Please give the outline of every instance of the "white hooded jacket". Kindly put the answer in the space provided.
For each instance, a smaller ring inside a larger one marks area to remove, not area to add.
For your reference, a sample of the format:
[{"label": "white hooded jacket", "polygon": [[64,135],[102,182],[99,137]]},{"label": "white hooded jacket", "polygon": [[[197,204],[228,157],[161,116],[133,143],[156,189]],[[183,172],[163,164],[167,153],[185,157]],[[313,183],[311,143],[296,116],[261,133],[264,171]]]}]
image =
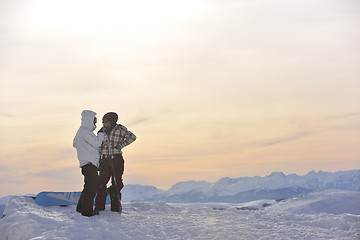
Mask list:
[{"label": "white hooded jacket", "polygon": [[81,113],[82,117],[81,122],[81,126],[77,132],[75,137],[73,141],[73,145],[77,151],[77,156],[80,163],[80,168],[89,163],[90,163],[98,167],[99,165],[99,158],[98,147],[101,145],[104,138],[104,134],[100,132],[97,137],[93,132],[96,127],[94,121],[96,114],[95,112],[89,110],[85,110]]}]

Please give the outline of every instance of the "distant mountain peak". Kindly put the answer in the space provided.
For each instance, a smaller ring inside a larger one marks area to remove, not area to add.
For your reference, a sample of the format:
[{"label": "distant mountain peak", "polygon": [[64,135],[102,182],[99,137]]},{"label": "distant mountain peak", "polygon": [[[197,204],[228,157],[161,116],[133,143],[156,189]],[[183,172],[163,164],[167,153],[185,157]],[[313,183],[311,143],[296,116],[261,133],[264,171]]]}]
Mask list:
[{"label": "distant mountain peak", "polygon": [[125,201],[152,201],[183,202],[241,202],[252,201],[262,199],[276,199],[293,197],[293,196],[319,190],[334,189],[356,191],[360,191],[360,170],[354,170],[350,171],[342,171],[331,173],[319,171],[318,173],[311,171],[307,174],[303,176],[292,174],[287,175],[282,172],[274,172],[267,176],[263,177],[245,177],[235,178],[225,177],[214,183],[203,181],[194,181],[180,182],[174,185],[168,190],[160,190],[154,187],[152,188],[148,186],[144,187],[138,186],[126,185],[123,191],[123,196]]},{"label": "distant mountain peak", "polygon": [[306,175],[309,176],[315,176],[318,174],[313,170],[311,171]]},{"label": "distant mountain peak", "polygon": [[270,174],[269,177],[281,177],[282,178],[287,176],[282,172],[274,172]]}]

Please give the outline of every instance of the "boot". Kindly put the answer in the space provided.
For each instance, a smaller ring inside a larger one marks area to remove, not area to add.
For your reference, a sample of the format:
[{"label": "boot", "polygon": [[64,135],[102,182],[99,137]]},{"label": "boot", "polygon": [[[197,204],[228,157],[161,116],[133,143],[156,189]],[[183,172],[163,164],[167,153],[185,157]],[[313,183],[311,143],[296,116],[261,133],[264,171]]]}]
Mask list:
[{"label": "boot", "polygon": [[119,206],[117,206],[111,205],[111,211],[116,212],[122,213],[122,209],[121,202],[119,202]]},{"label": "boot", "polygon": [[95,210],[93,210],[92,213],[81,214],[84,216],[91,217],[92,216],[99,215],[99,211]]}]

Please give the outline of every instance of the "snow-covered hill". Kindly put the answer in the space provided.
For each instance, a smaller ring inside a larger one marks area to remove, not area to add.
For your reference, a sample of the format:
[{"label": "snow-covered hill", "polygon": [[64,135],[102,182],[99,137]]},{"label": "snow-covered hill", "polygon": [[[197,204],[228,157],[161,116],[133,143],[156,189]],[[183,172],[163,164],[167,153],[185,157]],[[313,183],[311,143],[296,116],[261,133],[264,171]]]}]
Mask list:
[{"label": "snow-covered hill", "polygon": [[329,189],[337,189],[355,191],[360,191],[360,170],[354,170],[350,171],[340,171],[335,173],[331,173],[320,171],[319,172],[311,171],[307,175],[301,176],[294,174],[286,175],[281,172],[276,172],[264,177],[259,177],[223,178],[215,183],[211,183],[204,181],[195,181],[181,182],[176,184],[168,190],[164,191],[154,187],[135,185],[126,185],[123,191],[124,201],[160,201],[184,203],[189,202],[221,202],[238,203],[258,200],[259,199],[276,199],[289,198],[300,194]]},{"label": "snow-covered hill", "polygon": [[[96,216],[90,218],[82,216],[75,211],[75,206],[61,207],[39,207],[31,197],[18,196],[11,198],[5,211],[5,217],[0,220],[0,240],[24,240],[32,239],[51,240],[56,239],[69,240],[88,239],[92,240],[102,239],[106,240],[121,239],[161,239],[193,239],[219,239],[223,240],[230,239],[290,239],[294,240],[313,239],[321,240],[330,239],[355,240],[360,239],[360,192],[337,190],[327,190],[298,196],[294,198],[278,202],[273,200],[264,200],[242,204],[210,203],[185,204],[158,202],[148,203],[144,202],[130,203],[123,203],[123,214],[111,212],[108,205],[105,211]],[[242,209],[259,209],[257,210],[240,210]]]},{"label": "snow-covered hill", "polygon": [[3,211],[4,213],[7,204],[9,200],[10,199],[14,196],[9,195],[11,196],[8,196],[0,198],[0,217],[3,216]]},{"label": "snow-covered hill", "polygon": [[[264,177],[249,177],[233,178],[225,177],[214,183],[210,183],[205,181],[190,181],[177,183],[168,190],[161,190],[153,186],[131,185],[126,185],[122,191],[123,202],[149,201],[147,202],[162,201],[176,203],[193,203],[212,202],[241,203],[263,199],[276,200],[287,198],[302,194],[329,189],[335,189],[355,191],[360,191],[360,170],[353,170],[351,171],[342,171],[331,173],[320,171],[319,172],[311,171],[307,175],[301,176],[294,174],[286,175],[281,172],[276,172]],[[0,198],[0,217],[4,210],[9,197]]]}]

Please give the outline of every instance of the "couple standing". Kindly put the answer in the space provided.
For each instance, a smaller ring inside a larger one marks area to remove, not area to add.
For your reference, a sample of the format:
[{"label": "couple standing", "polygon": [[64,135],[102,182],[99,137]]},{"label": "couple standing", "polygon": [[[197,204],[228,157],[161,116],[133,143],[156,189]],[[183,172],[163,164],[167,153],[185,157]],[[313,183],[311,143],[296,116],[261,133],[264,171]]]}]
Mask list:
[{"label": "couple standing", "polygon": [[[96,135],[93,132],[96,127],[97,120],[95,111],[85,110],[81,114],[81,126],[77,132],[72,144],[76,148],[82,174],[84,175],[84,188],[79,199],[76,210],[84,216],[90,216],[97,215],[100,211],[105,210],[105,205],[107,194],[110,194],[111,204],[111,211],[121,212],[121,190],[123,186],[122,176],[124,171],[124,160],[122,154],[122,149],[136,140],[136,136],[125,127],[117,123],[118,115],[113,112],[109,112],[104,115],[102,120],[103,126]],[[112,185],[107,189],[107,184],[111,177]],[[96,194],[95,205],[95,211],[93,208],[94,198]],[[99,170],[100,175],[97,174]]]}]

